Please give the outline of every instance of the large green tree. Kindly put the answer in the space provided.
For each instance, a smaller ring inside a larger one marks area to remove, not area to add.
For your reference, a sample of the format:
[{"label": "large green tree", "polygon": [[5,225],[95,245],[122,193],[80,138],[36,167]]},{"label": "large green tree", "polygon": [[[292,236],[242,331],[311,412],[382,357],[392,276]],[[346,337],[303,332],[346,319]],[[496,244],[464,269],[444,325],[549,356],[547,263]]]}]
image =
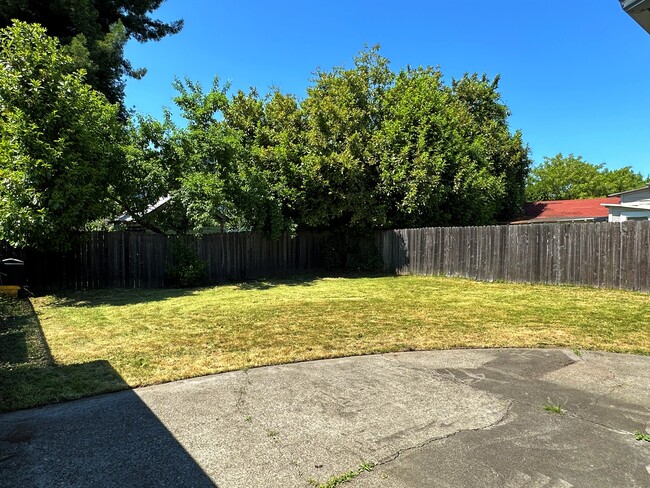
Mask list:
[{"label": "large green tree", "polygon": [[123,130],[118,118],[119,106],[108,102],[105,97],[84,82],[84,72],[77,69],[72,58],[63,51],[56,39],[47,36],[44,27],[19,22],[0,31],[0,182],[0,239],[16,246],[32,246],[41,248],[64,247],[69,243],[72,235],[91,221],[105,216],[110,210],[110,183],[119,178],[123,168],[122,145]]},{"label": "large green tree", "polygon": [[[228,86],[222,87],[217,78],[207,92],[200,84],[190,80],[176,81],[174,85],[178,92],[175,102],[184,120],[183,128],[174,124],[170,114],[166,113],[163,122],[147,117],[140,117],[130,125],[127,153],[129,172],[117,185],[117,197],[125,209],[143,225],[153,230],[162,228],[184,233],[220,223],[225,218],[229,227],[262,229],[274,234],[287,229],[288,225],[282,211],[279,195],[289,186],[282,183],[282,174],[275,174],[275,165],[264,166],[267,159],[257,141],[261,115],[257,109],[262,107],[253,92],[249,95],[239,94],[231,100],[227,94]],[[167,196],[171,198],[162,217],[157,217],[155,223],[149,220],[145,211],[149,205]],[[278,116],[277,122],[286,123],[283,110]],[[273,103],[267,108],[272,111]]]},{"label": "large green tree", "polygon": [[[117,197],[125,210],[139,222],[152,230],[170,229],[183,233],[204,225],[211,225],[220,211],[230,213],[229,197],[230,179],[236,173],[231,170],[237,159],[234,154],[240,146],[237,136],[219,118],[228,102],[227,96],[216,80],[211,90],[207,94],[199,83],[178,81],[174,84],[179,93],[175,99],[185,121],[185,127],[180,128],[172,120],[170,112],[166,110],[162,121],[147,117],[136,117],[131,121],[126,151],[129,171],[117,185]],[[152,222],[147,216],[147,207],[168,196],[172,199],[167,205],[163,216]]]},{"label": "large green tree", "polygon": [[256,200],[263,203],[255,214],[255,221],[250,223],[255,227],[276,235],[280,232],[295,229],[301,219],[307,195],[305,189],[306,173],[303,161],[306,154],[306,119],[298,101],[294,96],[282,94],[279,90],[274,90],[268,97],[260,98],[255,89],[247,93],[240,91],[233,96],[225,112],[225,120],[228,125],[239,133],[243,148],[241,165],[246,168],[246,174],[253,176],[258,190]]},{"label": "large green tree", "polygon": [[386,204],[379,192],[378,154],[373,138],[381,128],[385,118],[384,99],[394,79],[388,60],[380,55],[377,47],[362,51],[355,59],[353,68],[336,67],[329,71],[319,70],[307,91],[308,95],[301,105],[306,121],[305,143],[307,147],[306,155],[302,158],[305,200],[302,204],[300,223],[312,227],[336,228],[350,226],[369,228],[383,227],[386,223]]},{"label": "large green tree", "polygon": [[260,98],[255,90],[247,94],[240,92],[233,97],[225,113],[226,122],[241,133],[248,164],[261,170],[270,186],[270,199],[277,204],[286,220],[300,228],[361,229],[384,227],[489,223],[510,218],[518,212],[523,202],[525,178],[530,161],[520,133],[510,134],[507,122],[509,113],[498,92],[498,79],[468,75],[445,86],[440,70],[432,68],[405,69],[396,74],[389,69],[389,64],[376,47],[361,51],[352,67],[317,71],[305,99],[301,102],[275,91],[268,97]]},{"label": "large green tree", "polygon": [[[275,90],[263,97],[255,89],[230,95],[217,85],[205,93],[195,82],[177,83],[177,103],[188,123],[185,128],[170,128],[170,117],[163,123],[143,119],[137,128],[134,163],[142,165],[141,176],[134,180],[135,185],[146,183],[159,197],[165,184],[195,226],[224,209],[243,227],[267,230],[272,234],[291,229],[328,229],[348,234],[377,228],[437,225],[480,225],[513,218],[523,204],[525,178],[530,162],[520,132],[509,133],[507,108],[499,96],[498,79],[490,80],[485,76],[467,75],[446,85],[438,68],[405,69],[395,75],[376,47],[362,50],[351,67],[317,71],[303,101]],[[160,186],[157,175],[165,175],[167,183]],[[132,193],[141,196],[152,193],[142,190]]]},{"label": "large green tree", "polygon": [[159,40],[168,35],[180,32],[183,20],[167,23],[151,18],[149,14],[156,10],[165,0],[3,0],[0,4],[0,27],[9,26],[13,19],[44,25],[50,35],[58,38],[61,44],[65,46],[77,66],[86,69],[86,81],[96,89],[105,94],[110,102],[123,104],[124,96],[124,76],[139,78],[145,74],[146,69],[135,69],[124,56],[124,47],[127,41],[132,38],[140,42]]},{"label": "large green tree", "polygon": [[640,173],[636,172],[629,166],[614,170],[607,169],[604,163],[598,164],[592,164],[586,161],[582,157],[571,154],[564,156],[560,153],[553,157],[545,157],[543,162],[532,169],[527,180],[526,197],[528,201],[559,200],[605,197],[609,194],[641,187],[650,180]]},{"label": "large green tree", "polygon": [[529,166],[528,151],[522,141],[520,133],[510,134],[507,123],[508,109],[501,101],[497,90],[498,79],[490,80],[485,76],[467,75],[448,86],[443,85],[441,70],[429,67],[402,70],[386,96],[384,123],[377,136],[381,176],[382,192],[390,206],[387,221],[391,227],[412,227],[436,225],[479,225],[507,219],[517,213],[522,204],[525,176]]}]

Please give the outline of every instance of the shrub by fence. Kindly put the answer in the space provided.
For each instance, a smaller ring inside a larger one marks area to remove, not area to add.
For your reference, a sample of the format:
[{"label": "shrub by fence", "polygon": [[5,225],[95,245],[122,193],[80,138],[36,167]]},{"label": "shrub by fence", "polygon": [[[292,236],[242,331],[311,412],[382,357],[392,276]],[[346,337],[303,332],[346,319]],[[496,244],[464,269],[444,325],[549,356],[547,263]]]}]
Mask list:
[{"label": "shrub by fence", "polygon": [[498,281],[588,285],[598,287],[650,291],[650,221],[629,221],[624,223],[580,223],[409,229],[380,232],[377,236],[377,242],[383,257],[385,271],[400,274],[456,276],[489,281]]}]

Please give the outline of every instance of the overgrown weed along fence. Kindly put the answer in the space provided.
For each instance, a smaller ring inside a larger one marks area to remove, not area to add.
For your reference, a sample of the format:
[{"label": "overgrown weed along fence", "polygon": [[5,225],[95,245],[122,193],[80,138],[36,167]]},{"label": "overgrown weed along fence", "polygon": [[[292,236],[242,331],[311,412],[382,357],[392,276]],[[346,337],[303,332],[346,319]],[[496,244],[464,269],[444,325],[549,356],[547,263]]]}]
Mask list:
[{"label": "overgrown weed along fence", "polygon": [[496,281],[587,285],[595,287],[650,291],[650,221],[629,221],[624,223],[578,223],[406,229],[381,232],[376,238],[384,260],[384,271],[399,274],[456,276],[486,281]]},{"label": "overgrown weed along fence", "polygon": [[[374,238],[384,262],[384,272],[397,274],[436,275],[471,278],[475,280],[587,285],[598,287],[650,291],[650,221],[622,223],[582,223],[406,229],[376,232]],[[164,286],[165,265],[171,261],[171,236],[123,232],[100,232],[91,234],[86,242],[65,253],[43,253],[27,250],[14,251],[14,255],[25,261],[30,287],[39,293],[68,289],[88,289],[118,287],[155,288]],[[323,254],[326,234],[300,232],[295,238],[285,234],[278,240],[270,240],[258,232],[216,234],[182,238],[208,265],[208,279],[210,284],[319,272],[323,271]],[[5,247],[2,258],[13,253]]]}]

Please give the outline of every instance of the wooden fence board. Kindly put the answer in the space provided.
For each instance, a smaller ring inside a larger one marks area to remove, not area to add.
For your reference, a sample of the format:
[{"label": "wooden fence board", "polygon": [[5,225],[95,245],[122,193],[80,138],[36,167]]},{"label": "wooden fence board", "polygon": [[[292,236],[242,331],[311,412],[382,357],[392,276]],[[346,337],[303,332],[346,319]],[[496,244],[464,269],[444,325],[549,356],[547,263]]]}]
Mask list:
[{"label": "wooden fence board", "polygon": [[[458,276],[480,280],[588,285],[598,287],[650,291],[650,222],[628,222],[624,223],[578,223],[505,226],[428,228],[379,231],[374,235],[374,242],[384,262],[384,271],[389,273]],[[32,288],[40,292],[53,292],[64,289],[85,289],[115,287],[154,288],[164,286],[165,266],[173,260],[170,243],[173,236],[132,233],[93,233],[87,241],[82,242],[66,253],[44,253],[28,250],[14,250],[1,243],[0,248],[3,256],[14,256],[25,261],[27,274]],[[314,272],[322,269],[322,259],[325,234],[300,231],[297,236],[282,235],[278,240],[271,240],[256,232],[209,234],[197,238],[188,236],[182,238],[207,264],[209,282],[213,284],[257,278]]]},{"label": "wooden fence board", "polygon": [[[86,239],[73,246],[69,252],[45,253],[29,250],[15,250],[0,242],[1,256],[14,256],[25,261],[30,287],[40,293],[53,292],[66,289],[71,290],[118,287],[135,288],[156,288],[164,286],[165,266],[173,260],[170,243],[175,237],[155,234],[137,233],[91,233]],[[196,238],[189,236],[181,238],[199,257],[207,262],[209,282],[213,284],[270,276],[282,276],[320,270],[322,266],[321,259],[324,234],[316,233],[300,233],[296,236],[283,235],[277,240],[268,239],[261,233],[242,232],[207,235]]]},{"label": "wooden fence board", "polygon": [[400,274],[433,274],[451,276],[461,276],[478,280],[587,285],[597,287],[650,291],[650,221],[633,221],[622,223],[580,223],[452,228],[430,228],[382,231],[378,238],[385,271]]}]

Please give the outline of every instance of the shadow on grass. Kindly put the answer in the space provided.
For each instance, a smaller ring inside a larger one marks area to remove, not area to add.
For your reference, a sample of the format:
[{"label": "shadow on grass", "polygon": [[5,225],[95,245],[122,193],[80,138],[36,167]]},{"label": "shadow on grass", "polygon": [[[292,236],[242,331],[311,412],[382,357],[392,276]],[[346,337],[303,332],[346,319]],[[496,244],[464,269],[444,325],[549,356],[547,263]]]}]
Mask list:
[{"label": "shadow on grass", "polygon": [[[2,320],[0,331],[0,414],[0,445],[0,478],[10,486],[54,485],[61,480],[74,480],[76,486],[176,486],[180,483],[187,486],[210,487],[216,486],[152,411],[130,388],[108,361],[100,360],[81,364],[59,365],[53,358],[38,319],[29,301],[19,300],[10,319]],[[19,410],[125,389],[117,394],[40,410]]]},{"label": "shadow on grass", "polygon": [[47,305],[54,307],[71,307],[124,306],[142,303],[157,302],[181,297],[190,296],[200,291],[202,288],[170,289],[135,289],[131,288],[123,289],[119,288],[113,289],[107,289],[76,291],[66,291],[56,292],[49,295],[54,299]]},{"label": "shadow on grass", "polygon": [[335,278],[348,279],[377,278],[396,275],[394,273],[360,272],[338,271],[335,270],[323,272],[317,275],[300,275],[278,278],[266,278],[247,281],[239,283],[232,284],[242,290],[266,290],[281,286],[313,286],[319,281],[327,278],[331,279]]},{"label": "shadow on grass", "polygon": [[306,287],[313,286],[318,281],[327,275],[295,275],[278,278],[264,278],[229,284],[240,290],[268,290],[280,286],[299,287],[297,286]]},{"label": "shadow on grass", "polygon": [[211,285],[207,287],[175,289],[164,288],[160,289],[127,289],[117,288],[93,290],[56,292],[51,294],[52,300],[48,305],[54,307],[72,307],[125,306],[144,303],[156,302],[194,295],[210,288],[222,286],[232,286],[239,290],[245,291],[254,290],[269,290],[280,286],[299,287],[311,287],[324,278],[344,278],[349,279],[394,276],[394,274],[382,273],[357,273],[332,271],[318,274],[302,275],[295,275],[284,277],[254,279],[241,282],[233,282]]}]

